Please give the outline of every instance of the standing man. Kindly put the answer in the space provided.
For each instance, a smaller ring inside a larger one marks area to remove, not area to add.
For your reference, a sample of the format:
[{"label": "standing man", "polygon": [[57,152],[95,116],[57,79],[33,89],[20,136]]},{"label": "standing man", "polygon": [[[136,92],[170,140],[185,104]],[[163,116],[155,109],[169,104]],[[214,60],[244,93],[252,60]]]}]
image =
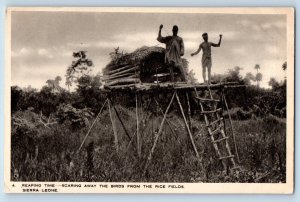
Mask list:
[{"label": "standing man", "polygon": [[165,62],[168,66],[170,70],[170,74],[172,82],[174,82],[174,68],[179,68],[179,69],[181,73],[181,79],[182,81],[186,81],[186,77],[182,62],[181,56],[185,55],[184,54],[184,45],[183,40],[181,37],[177,36],[178,32],[178,26],[174,25],[172,30],[173,34],[172,36],[168,36],[164,37],[161,36],[161,31],[164,25],[160,25],[157,40],[162,43],[165,43],[166,45]]},{"label": "standing man", "polygon": [[199,46],[198,50],[194,53],[191,54],[191,56],[197,55],[201,50],[201,49],[203,50],[202,61],[202,74],[204,82],[205,83],[207,83],[206,78],[206,67],[208,70],[208,84],[212,83],[211,82],[211,69],[212,65],[211,52],[211,46],[216,47],[220,47],[222,38],[222,36],[221,34],[219,35],[220,37],[218,44],[212,43],[213,42],[208,42],[208,35],[207,33],[203,33],[202,35],[204,42],[202,42]]}]

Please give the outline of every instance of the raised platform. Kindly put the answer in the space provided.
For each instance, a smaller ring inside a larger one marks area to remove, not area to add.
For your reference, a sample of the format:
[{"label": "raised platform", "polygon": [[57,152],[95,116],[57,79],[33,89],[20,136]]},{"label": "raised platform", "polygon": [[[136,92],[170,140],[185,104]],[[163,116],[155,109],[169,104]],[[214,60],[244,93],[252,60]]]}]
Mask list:
[{"label": "raised platform", "polygon": [[196,89],[199,90],[204,90],[208,89],[208,87],[212,90],[220,89],[224,88],[241,87],[245,87],[245,85],[241,85],[235,82],[227,82],[211,84],[210,85],[202,83],[193,84],[182,82],[167,82],[163,83],[140,83],[123,85],[107,86],[104,85],[104,90],[107,91],[160,91],[181,90],[185,90],[187,91]]}]

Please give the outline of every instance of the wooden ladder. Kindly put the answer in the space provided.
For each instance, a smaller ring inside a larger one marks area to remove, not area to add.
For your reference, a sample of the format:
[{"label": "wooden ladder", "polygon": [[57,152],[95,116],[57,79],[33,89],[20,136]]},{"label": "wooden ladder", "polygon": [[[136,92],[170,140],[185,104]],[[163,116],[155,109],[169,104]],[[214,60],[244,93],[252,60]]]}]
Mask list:
[{"label": "wooden ladder", "polygon": [[[208,133],[211,140],[217,156],[220,161],[221,159],[224,169],[230,168],[236,168],[236,164],[234,159],[235,155],[232,154],[228,140],[230,138],[226,135],[225,120],[223,116],[223,111],[222,107],[218,109],[218,103],[222,103],[223,95],[219,97],[222,99],[214,99],[209,85],[207,85],[207,90],[204,91],[205,94],[209,94],[204,97],[200,97],[198,92],[196,88],[194,89],[196,94],[196,98],[200,107],[201,113],[204,117],[205,122]],[[227,165],[229,161],[231,165]]]}]

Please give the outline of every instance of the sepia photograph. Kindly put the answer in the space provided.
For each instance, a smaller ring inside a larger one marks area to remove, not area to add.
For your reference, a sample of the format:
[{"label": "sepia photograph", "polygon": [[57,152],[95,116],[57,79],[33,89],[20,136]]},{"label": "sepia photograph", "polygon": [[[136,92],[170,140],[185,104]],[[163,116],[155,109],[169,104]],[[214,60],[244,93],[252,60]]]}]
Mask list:
[{"label": "sepia photograph", "polygon": [[6,18],[5,145],[5,192],[29,193],[56,192],[89,193],[93,192],[104,193],[293,193],[294,182],[294,8],[109,8],[32,8],[7,8]]}]

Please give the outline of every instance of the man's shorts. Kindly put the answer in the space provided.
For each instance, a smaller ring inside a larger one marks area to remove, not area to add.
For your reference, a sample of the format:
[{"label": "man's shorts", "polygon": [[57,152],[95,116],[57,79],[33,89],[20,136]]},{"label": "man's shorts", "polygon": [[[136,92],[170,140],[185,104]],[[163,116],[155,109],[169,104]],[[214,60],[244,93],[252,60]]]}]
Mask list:
[{"label": "man's shorts", "polygon": [[211,68],[212,64],[211,58],[206,58],[202,60],[202,68],[208,67],[206,68]]}]

